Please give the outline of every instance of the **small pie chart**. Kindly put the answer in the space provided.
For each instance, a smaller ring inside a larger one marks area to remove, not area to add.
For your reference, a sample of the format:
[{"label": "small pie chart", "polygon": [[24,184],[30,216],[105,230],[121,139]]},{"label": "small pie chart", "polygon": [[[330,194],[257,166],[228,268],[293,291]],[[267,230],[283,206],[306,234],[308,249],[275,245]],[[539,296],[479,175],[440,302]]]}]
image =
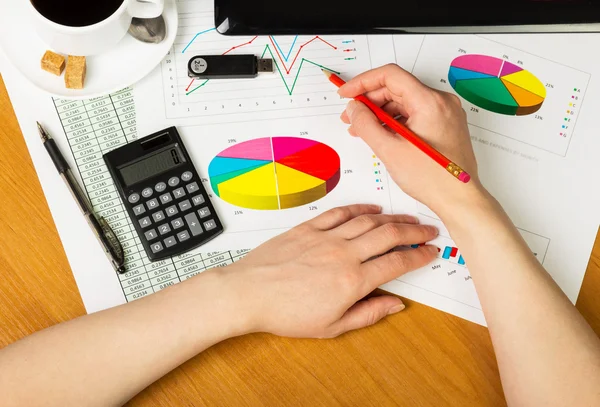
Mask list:
[{"label": "small pie chart", "polygon": [[292,208],[308,204],[324,197],[336,187],[340,179],[340,158],[336,151],[324,143],[305,138],[284,136],[259,138],[236,144],[222,151],[210,162],[208,172],[212,189],[216,195],[230,204],[244,208],[262,210],[276,210]]},{"label": "small pie chart", "polygon": [[466,100],[483,109],[500,114],[522,116],[531,114],[538,111],[543,105],[546,95],[546,89],[544,85],[535,75],[519,66],[500,58],[476,54],[468,54],[457,57],[453,60],[449,69],[448,78],[450,84],[455,91]]}]

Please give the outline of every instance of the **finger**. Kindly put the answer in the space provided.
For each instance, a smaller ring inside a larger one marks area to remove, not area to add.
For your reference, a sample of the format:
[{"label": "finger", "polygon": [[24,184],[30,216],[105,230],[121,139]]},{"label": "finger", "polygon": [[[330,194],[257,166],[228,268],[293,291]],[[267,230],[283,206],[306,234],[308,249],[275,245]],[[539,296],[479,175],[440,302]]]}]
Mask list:
[{"label": "finger", "polygon": [[363,262],[369,259],[387,252],[397,246],[417,244],[432,241],[438,234],[438,230],[434,226],[424,225],[392,223],[388,223],[367,232],[353,240],[351,244],[359,257]]},{"label": "finger", "polygon": [[382,126],[379,120],[367,106],[360,102],[352,101],[349,102],[346,110],[350,118],[351,126],[353,133],[362,138],[371,148],[376,154],[382,157],[380,152],[384,152],[391,143],[396,143],[402,139],[399,136]]},{"label": "finger", "polygon": [[321,230],[328,230],[336,227],[358,216],[365,214],[376,214],[381,212],[381,207],[377,205],[359,204],[352,205],[334,208],[304,223]]},{"label": "finger", "polygon": [[424,85],[414,76],[401,68],[395,64],[389,64],[363,73],[355,77],[342,86],[338,91],[341,96],[350,98],[364,93],[382,88],[386,88],[393,94],[409,100],[416,100],[427,95],[430,89]]},{"label": "finger", "polygon": [[[374,229],[386,224],[418,224],[419,220],[415,217],[408,215],[402,215],[380,214],[375,215],[371,214],[367,214],[356,217],[345,223],[330,231],[332,234],[347,239],[354,239]],[[424,242],[424,240],[419,242],[420,243]]]},{"label": "finger", "polygon": [[[394,101],[390,101],[380,106],[384,111],[397,120],[398,120],[397,116],[402,116],[404,123],[408,117],[408,113],[405,108],[401,103]],[[350,124],[350,118],[347,111],[345,109],[340,116],[340,119],[346,124]]]},{"label": "finger", "polygon": [[384,110],[384,111],[397,120],[397,116],[401,116],[404,118],[408,118],[408,114],[402,104],[395,101],[390,101],[380,107]]},{"label": "finger", "polygon": [[377,287],[394,279],[408,272],[427,265],[437,257],[438,249],[432,245],[426,245],[418,248],[400,251],[394,251],[377,258],[361,264],[360,272],[365,282],[361,295],[366,295]]},{"label": "finger", "polygon": [[330,326],[330,336],[337,336],[350,331],[373,325],[388,315],[396,313],[403,310],[405,306],[399,297],[387,296],[383,296],[373,297],[363,301],[358,302],[348,309],[341,318]]},{"label": "finger", "polygon": [[[387,88],[381,88],[376,90],[368,92],[364,95],[376,105],[381,107],[393,116],[395,116],[398,114],[408,117],[408,113],[405,108],[402,102],[402,98],[397,96],[392,95]],[[346,111],[343,111],[340,117],[343,122],[347,124],[350,123],[348,115]],[[394,107],[393,112],[387,111],[385,106]]]}]

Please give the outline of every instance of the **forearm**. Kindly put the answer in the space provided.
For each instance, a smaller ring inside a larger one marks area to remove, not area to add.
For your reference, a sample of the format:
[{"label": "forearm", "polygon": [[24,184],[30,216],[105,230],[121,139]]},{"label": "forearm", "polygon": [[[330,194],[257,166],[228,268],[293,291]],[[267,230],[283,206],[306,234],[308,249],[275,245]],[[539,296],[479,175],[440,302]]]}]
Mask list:
[{"label": "forearm", "polygon": [[206,348],[229,337],[244,333],[247,328],[246,323],[238,313],[239,303],[222,282],[224,270],[210,271],[148,297],[125,305],[82,317],[37,333],[5,348],[0,353],[0,392],[4,406],[55,406],[77,405],[94,406],[121,405],[151,383]]},{"label": "forearm", "polygon": [[600,342],[589,326],[539,263],[499,204],[482,189],[470,192],[467,198],[472,200],[467,210],[445,214],[441,211],[442,217],[466,260],[480,299],[493,342],[507,399],[512,405],[595,405],[600,403]]}]

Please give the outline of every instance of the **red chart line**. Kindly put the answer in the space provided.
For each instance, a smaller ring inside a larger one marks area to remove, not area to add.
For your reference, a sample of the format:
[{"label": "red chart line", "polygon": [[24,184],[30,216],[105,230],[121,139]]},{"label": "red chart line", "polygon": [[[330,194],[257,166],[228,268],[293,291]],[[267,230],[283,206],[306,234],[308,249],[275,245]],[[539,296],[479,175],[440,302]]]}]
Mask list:
[{"label": "red chart line", "polygon": [[310,40],[301,45],[300,46],[289,68],[284,63],[283,59],[273,41],[272,36],[268,36],[274,48],[279,59],[287,74],[289,74],[291,71],[303,48],[307,45],[311,43],[316,40],[319,40],[335,50],[338,48],[330,43],[318,36],[316,36]]},{"label": "red chart line", "polygon": [[[241,47],[252,44],[258,37],[259,36],[255,36],[249,41],[245,43],[240,44],[232,47],[226,51],[221,54],[224,55],[225,55],[234,50]],[[186,88],[185,91],[187,92],[194,82],[195,82],[196,78],[194,78],[189,84]]]}]

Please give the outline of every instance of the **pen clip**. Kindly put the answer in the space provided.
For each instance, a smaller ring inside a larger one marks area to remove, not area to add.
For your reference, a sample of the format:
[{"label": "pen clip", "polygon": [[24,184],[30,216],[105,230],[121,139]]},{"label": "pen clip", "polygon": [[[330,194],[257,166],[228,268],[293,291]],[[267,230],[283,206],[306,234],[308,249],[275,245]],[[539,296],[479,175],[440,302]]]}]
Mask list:
[{"label": "pen clip", "polygon": [[104,235],[107,239],[113,250],[114,254],[121,265],[124,261],[124,252],[122,246],[119,241],[116,235],[110,226],[103,217],[99,216],[97,221],[102,229]]}]

